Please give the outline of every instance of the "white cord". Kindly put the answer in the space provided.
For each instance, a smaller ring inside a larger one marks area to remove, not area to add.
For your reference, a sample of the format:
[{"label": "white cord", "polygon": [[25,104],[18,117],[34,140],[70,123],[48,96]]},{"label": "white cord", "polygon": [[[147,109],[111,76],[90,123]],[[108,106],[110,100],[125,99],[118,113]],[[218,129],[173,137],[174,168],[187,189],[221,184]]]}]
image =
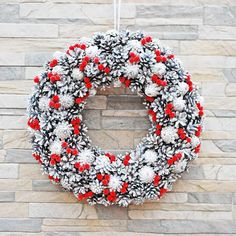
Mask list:
[{"label": "white cord", "polygon": [[118,0],[118,7],[117,4],[116,0],[113,0],[113,4],[114,18],[114,30],[115,30],[119,31],[120,27],[120,22],[121,6],[121,0]]}]

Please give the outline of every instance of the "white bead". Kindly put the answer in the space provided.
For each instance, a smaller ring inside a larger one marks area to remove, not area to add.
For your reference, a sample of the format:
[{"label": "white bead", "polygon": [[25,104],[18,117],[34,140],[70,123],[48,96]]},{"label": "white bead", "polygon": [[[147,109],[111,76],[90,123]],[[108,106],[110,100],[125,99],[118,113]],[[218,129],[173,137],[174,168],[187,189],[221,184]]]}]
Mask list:
[{"label": "white bead", "polygon": [[141,181],[144,183],[151,183],[153,181],[155,174],[154,170],[149,166],[145,166],[141,168],[139,172],[139,176]]},{"label": "white bead", "polygon": [[153,150],[146,150],[144,154],[142,156],[145,160],[145,161],[149,163],[153,163],[157,160],[158,156],[156,152]]},{"label": "white bead", "polygon": [[169,143],[174,143],[176,138],[178,137],[177,132],[178,131],[174,128],[175,127],[169,126],[162,128],[161,133],[161,138],[162,138],[164,142]]},{"label": "white bead", "polygon": [[161,91],[161,86],[160,88],[157,84],[153,83],[152,84],[148,84],[145,89],[145,94],[148,96],[152,97],[156,97],[159,93],[160,89]]},{"label": "white bead", "polygon": [[80,68],[74,68],[72,72],[72,76],[74,79],[81,80],[83,79],[84,75],[79,69]]}]

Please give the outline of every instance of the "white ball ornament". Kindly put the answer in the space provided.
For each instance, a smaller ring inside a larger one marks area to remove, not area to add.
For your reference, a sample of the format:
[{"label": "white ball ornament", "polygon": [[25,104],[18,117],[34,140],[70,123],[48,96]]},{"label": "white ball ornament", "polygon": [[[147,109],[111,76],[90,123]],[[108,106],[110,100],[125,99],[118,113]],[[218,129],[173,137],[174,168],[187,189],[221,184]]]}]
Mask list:
[{"label": "white ball ornament", "polygon": [[39,103],[39,107],[41,111],[45,111],[49,110],[49,105],[50,99],[47,97],[42,97],[41,99],[40,97]]},{"label": "white ball ornament", "polygon": [[156,97],[159,93],[159,92],[161,89],[157,84],[153,83],[152,84],[148,84],[145,89],[145,94],[148,96],[152,97]]},{"label": "white ball ornament", "polygon": [[127,65],[125,69],[127,77],[130,78],[135,78],[138,74],[139,70],[139,66],[137,65]]},{"label": "white ball ornament", "polygon": [[184,110],[186,102],[184,101],[182,97],[180,97],[175,99],[174,98],[173,105],[175,110],[180,111]]},{"label": "white ball ornament", "polygon": [[64,139],[70,136],[71,130],[70,124],[69,126],[68,124],[64,122],[65,123],[61,123],[57,125],[54,131],[55,134],[58,138],[63,139]]},{"label": "white ball ornament", "polygon": [[120,190],[120,189],[122,186],[122,182],[120,177],[119,176],[111,175],[110,178],[109,183],[108,185],[110,189],[116,190]]},{"label": "white ball ornament", "polygon": [[53,142],[52,142],[49,148],[51,152],[51,153],[56,154],[60,154],[62,149],[61,142],[62,141],[57,140]]},{"label": "white ball ornament", "polygon": [[177,88],[181,94],[182,95],[184,95],[188,92],[189,88],[188,84],[184,82],[180,82],[177,87]]},{"label": "white ball ornament", "polygon": [[154,163],[156,161],[158,157],[157,153],[153,150],[149,149],[151,150],[146,150],[144,154],[142,156],[146,162],[150,163]]},{"label": "white ball ornament", "polygon": [[145,166],[141,168],[139,172],[139,176],[141,181],[144,183],[151,183],[153,181],[155,174],[154,170],[149,166]]},{"label": "white ball ornament", "polygon": [[72,72],[72,77],[77,80],[82,80],[84,77],[83,71],[82,73],[79,68],[74,68]]},{"label": "white ball ornament", "polygon": [[161,133],[161,137],[165,143],[174,143],[176,138],[178,138],[177,130],[173,127],[172,126],[168,126],[163,128],[162,127]]},{"label": "white ball ornament", "polygon": [[165,75],[166,71],[166,66],[162,63],[158,63],[154,65],[153,65],[151,69],[152,69],[152,72],[160,77],[163,77]]},{"label": "white ball ornament", "polygon": [[69,108],[73,106],[74,102],[74,100],[72,96],[68,94],[64,95],[59,96],[59,98],[61,105],[65,108]]},{"label": "white ball ornament", "polygon": [[88,164],[86,163],[91,164],[94,160],[94,153],[89,149],[86,149],[82,150],[80,153],[79,151],[78,157],[78,161],[82,164]]},{"label": "white ball ornament", "polygon": [[174,172],[177,173],[181,173],[185,170],[187,165],[187,161],[185,159],[183,160],[179,160],[174,166]]}]

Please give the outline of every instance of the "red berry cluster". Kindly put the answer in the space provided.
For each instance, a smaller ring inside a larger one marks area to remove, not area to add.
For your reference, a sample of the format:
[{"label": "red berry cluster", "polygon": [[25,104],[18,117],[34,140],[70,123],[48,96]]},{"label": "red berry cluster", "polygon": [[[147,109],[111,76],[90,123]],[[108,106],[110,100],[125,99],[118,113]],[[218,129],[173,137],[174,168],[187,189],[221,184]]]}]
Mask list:
[{"label": "red berry cluster", "polygon": [[151,78],[153,82],[160,86],[164,86],[163,87],[167,86],[167,82],[163,80],[162,80],[157,76],[159,75],[153,74]]},{"label": "red berry cluster", "polygon": [[157,118],[156,115],[156,114],[151,108],[150,110],[149,108],[148,113],[151,117],[153,122],[155,122]]},{"label": "red berry cluster", "polygon": [[156,132],[155,130],[156,135],[160,136],[162,127],[160,124],[157,124],[156,127]]},{"label": "red berry cluster", "polygon": [[165,109],[165,114],[169,116],[170,118],[171,119],[175,117],[175,113],[173,112],[173,108],[174,108],[172,103],[167,103]]},{"label": "red berry cluster", "polygon": [[199,111],[199,113],[198,111],[199,116],[203,116],[204,115],[203,106],[202,107],[200,103],[196,103],[197,107]]},{"label": "red berry cluster", "polygon": [[129,54],[130,58],[129,57],[129,62],[133,64],[134,63],[138,63],[140,61],[140,57],[136,54],[134,52],[130,52]]},{"label": "red berry cluster", "polygon": [[84,71],[85,68],[90,60],[90,57],[89,56],[85,56],[79,66],[80,71]]},{"label": "red berry cluster", "polygon": [[42,161],[40,155],[39,155],[35,153],[32,154],[32,155],[37,162],[38,160],[38,163],[42,164]]},{"label": "red berry cluster", "polygon": [[152,42],[152,38],[149,36],[145,37],[141,39],[141,44],[144,45],[148,43]]},{"label": "red berry cluster", "polygon": [[175,162],[179,160],[180,158],[181,160],[182,154],[183,153],[178,153],[176,154],[172,157],[170,159],[169,158],[167,162],[169,166],[173,165],[174,163]]},{"label": "red berry cluster", "polygon": [[97,174],[97,179],[102,182],[103,185],[106,186],[108,185],[110,179],[110,175],[106,174],[105,175],[99,174]]},{"label": "red berry cluster", "polygon": [[156,60],[158,63],[161,62],[166,62],[167,60],[167,58],[166,57],[161,55],[161,51],[157,49],[156,51],[155,49]]},{"label": "red berry cluster", "polygon": [[75,103],[79,104],[85,101],[86,99],[89,95],[89,93],[85,93],[87,94],[82,97],[79,97],[75,99]]},{"label": "red berry cluster", "polygon": [[77,117],[76,117],[72,119],[70,123],[71,123],[73,127],[73,131],[75,135],[79,135],[80,133],[79,127],[81,122],[81,120]]},{"label": "red berry cluster", "polygon": [[167,191],[168,190],[164,188],[160,188],[160,197],[162,197]]},{"label": "red berry cluster", "polygon": [[34,119],[30,118],[27,123],[29,127],[35,130],[40,130],[40,126],[39,121],[38,119]]},{"label": "red berry cluster", "polygon": [[90,168],[90,164],[87,163],[83,164],[79,163],[81,162],[76,162],[74,165],[76,169],[77,169],[81,172],[86,171],[84,170],[89,170]]},{"label": "red berry cluster", "polygon": [[56,81],[60,81],[60,76],[56,73],[48,72],[48,74],[47,75],[51,83],[55,83]]},{"label": "red berry cluster", "polygon": [[201,144],[199,144],[199,145],[195,147],[194,151],[195,153],[199,153],[200,152]]},{"label": "red berry cluster", "polygon": [[105,156],[107,156],[110,160],[111,163],[115,161],[116,161],[116,156],[115,155],[110,153],[106,153]]},{"label": "red berry cluster", "polygon": [[128,79],[124,77],[120,77],[119,79],[121,83],[122,83],[126,86],[124,87],[129,87],[131,83],[131,80]]},{"label": "red berry cluster", "polygon": [[50,157],[50,164],[53,165],[54,165],[61,161],[61,159],[60,155],[56,154],[51,154]]},{"label": "red berry cluster", "polygon": [[59,178],[54,178],[53,176],[49,175],[48,178],[53,181],[58,183],[60,180]]},{"label": "red berry cluster", "polygon": [[158,186],[159,182],[161,178],[159,175],[156,175],[154,178],[153,182],[154,186]]},{"label": "red berry cluster", "polygon": [[189,137],[187,137],[185,130],[183,128],[179,128],[178,130],[178,134],[180,138],[180,139],[185,140],[185,138],[187,142],[190,143],[191,142],[191,138]]},{"label": "red berry cluster", "polygon": [[58,64],[58,60],[57,59],[53,59],[49,64],[49,65],[52,69],[54,67]]},{"label": "red berry cluster", "polygon": [[66,53],[70,55],[70,51],[69,53],[70,50],[73,51],[77,48],[79,48],[83,50],[87,49],[86,48],[86,45],[84,44],[73,44],[75,45],[71,45],[67,51]]},{"label": "red berry cluster", "polygon": [[195,136],[200,137],[202,129],[203,128],[199,125],[197,128],[197,130],[195,132]]},{"label": "red berry cluster", "polygon": [[123,160],[123,164],[126,166],[130,165],[129,164],[130,158],[131,160],[130,154],[126,154]]},{"label": "red berry cluster", "polygon": [[89,198],[93,197],[94,193],[91,191],[88,192],[84,194],[79,194],[78,196],[78,200],[81,201],[86,199]]},{"label": "red berry cluster", "polygon": [[125,182],[122,184],[122,186],[120,190],[121,193],[123,194],[127,192],[128,184],[129,183]]},{"label": "red berry cluster", "polygon": [[190,93],[193,89],[193,83],[192,83],[190,75],[187,75],[186,81],[189,87],[189,88]]},{"label": "red berry cluster", "polygon": [[58,109],[62,106],[61,105],[59,102],[59,96],[57,95],[53,95],[53,96],[50,101],[49,104],[50,107],[53,108]]},{"label": "red berry cluster", "polygon": [[156,99],[155,98],[148,96],[147,97],[146,95],[145,100],[151,103],[152,102]]}]

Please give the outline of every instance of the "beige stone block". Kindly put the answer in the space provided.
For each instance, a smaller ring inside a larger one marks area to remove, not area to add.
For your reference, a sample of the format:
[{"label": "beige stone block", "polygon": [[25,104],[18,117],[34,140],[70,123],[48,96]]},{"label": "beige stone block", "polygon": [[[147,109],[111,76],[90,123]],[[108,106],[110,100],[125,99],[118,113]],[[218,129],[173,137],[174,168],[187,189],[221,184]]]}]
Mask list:
[{"label": "beige stone block", "polygon": [[24,79],[33,81],[33,78],[38,75],[42,72],[44,71],[43,67],[26,67],[25,70],[25,77]]},{"label": "beige stone block", "polygon": [[129,211],[129,217],[132,219],[155,219],[160,220],[164,219],[173,220],[177,219],[180,220],[203,220],[201,219],[208,220],[231,220],[232,216],[231,212],[217,212],[217,215],[215,212],[205,211],[207,212],[201,211],[175,211],[147,210],[143,211],[137,210],[133,210]]},{"label": "beige stone block", "polygon": [[25,64],[25,54],[23,53],[4,52],[1,52],[0,57],[0,65],[5,66],[11,66],[9,65],[17,66],[21,65],[21,66]]},{"label": "beige stone block", "polygon": [[19,176],[20,179],[32,179],[30,180],[36,179],[38,180],[43,179],[47,179],[49,178],[45,175],[43,175],[43,171],[41,170],[41,166],[38,164],[20,164],[19,173],[20,173]]},{"label": "beige stone block", "polygon": [[172,186],[174,186],[173,191],[176,192],[180,192],[178,191],[185,192],[235,192],[236,190],[236,181],[225,181],[207,180],[179,180]]},{"label": "beige stone block", "polygon": [[228,118],[210,117],[206,117],[204,121],[205,123],[205,129],[208,131],[236,131],[236,118]]},{"label": "beige stone block", "polygon": [[33,78],[31,81],[27,80],[14,80],[0,81],[0,93],[3,94],[29,94],[33,86]]},{"label": "beige stone block", "polygon": [[213,96],[213,97],[217,95],[217,97],[225,97],[225,87],[228,85],[225,83],[220,83],[214,82],[216,83],[208,82],[202,82],[201,85],[201,95],[204,96]]},{"label": "beige stone block", "polygon": [[232,56],[236,55],[236,42],[232,41],[227,41],[207,40],[198,40],[196,41],[181,41],[180,44],[180,52],[181,54],[190,55],[219,55]]},{"label": "beige stone block", "polygon": [[27,121],[25,116],[21,116],[17,115],[15,116],[10,116],[6,115],[4,116],[0,116],[0,129],[26,129],[27,127]]},{"label": "beige stone block", "polygon": [[106,106],[107,100],[106,96],[99,95],[95,95],[97,96],[89,97],[87,100],[86,110],[87,109],[106,109]]},{"label": "beige stone block", "polygon": [[23,38],[27,37],[34,38],[39,38],[37,37],[46,38],[53,38],[58,37],[58,26],[55,24],[29,24],[19,23],[21,24],[15,23],[0,23],[0,33],[1,37],[11,37],[18,38],[16,37]]},{"label": "beige stone block", "polygon": [[203,68],[191,68],[191,72],[192,78],[194,82],[210,82],[214,83],[219,82],[224,83],[227,81],[225,81],[223,73],[221,69],[213,69],[207,68],[209,69]]},{"label": "beige stone block", "polygon": [[147,111],[145,110],[105,110],[103,111],[102,112],[102,116],[109,116],[126,117],[143,117],[147,116]]},{"label": "beige stone block", "polygon": [[77,203],[78,201],[74,195],[72,193],[68,192],[48,192],[34,191],[36,192],[28,191],[20,191],[15,193],[15,198],[16,202],[37,202],[37,203],[41,202],[64,203]]},{"label": "beige stone block", "polygon": [[4,94],[0,94],[0,107],[3,108],[26,108],[27,102],[27,96],[25,95],[20,95]]},{"label": "beige stone block", "polygon": [[14,164],[2,163],[4,164],[0,164],[0,178],[3,179],[14,179],[18,178],[18,166],[19,168],[18,164]]},{"label": "beige stone block", "polygon": [[43,225],[42,227],[43,231],[49,231],[51,232],[59,229],[61,231],[69,231],[67,232],[74,231],[80,231],[78,232],[85,231],[97,232],[102,231],[113,231],[111,232],[118,231],[122,231],[126,230],[127,226],[127,221],[125,220],[101,220],[93,219],[89,220],[79,219],[44,219],[43,221]]},{"label": "beige stone block", "polygon": [[205,101],[205,108],[207,109],[211,109],[228,110],[236,110],[236,97],[208,97],[206,96],[204,97]]},{"label": "beige stone block", "polygon": [[29,206],[29,213],[30,217],[37,217],[58,218],[70,218],[91,219],[97,219],[96,211],[94,207],[94,206],[85,205],[77,203],[76,204],[68,203],[30,203]]},{"label": "beige stone block", "polygon": [[31,180],[27,180],[15,179],[17,180],[11,179],[0,179],[0,191],[9,191],[26,190],[31,190],[32,188],[32,182]]},{"label": "beige stone block", "polygon": [[13,218],[11,217],[18,218],[24,218],[28,217],[28,204],[26,203],[0,203],[0,209],[1,209],[0,213],[0,217],[4,217]]},{"label": "beige stone block", "polygon": [[216,140],[223,139],[231,140],[232,139],[236,139],[236,131],[204,131],[202,135],[203,139],[208,139],[206,140],[212,139]]},{"label": "beige stone block", "polygon": [[26,149],[30,149],[31,148],[31,144],[29,142],[29,135],[27,131],[25,130],[4,130],[3,135],[3,145],[5,149],[14,148]]}]

